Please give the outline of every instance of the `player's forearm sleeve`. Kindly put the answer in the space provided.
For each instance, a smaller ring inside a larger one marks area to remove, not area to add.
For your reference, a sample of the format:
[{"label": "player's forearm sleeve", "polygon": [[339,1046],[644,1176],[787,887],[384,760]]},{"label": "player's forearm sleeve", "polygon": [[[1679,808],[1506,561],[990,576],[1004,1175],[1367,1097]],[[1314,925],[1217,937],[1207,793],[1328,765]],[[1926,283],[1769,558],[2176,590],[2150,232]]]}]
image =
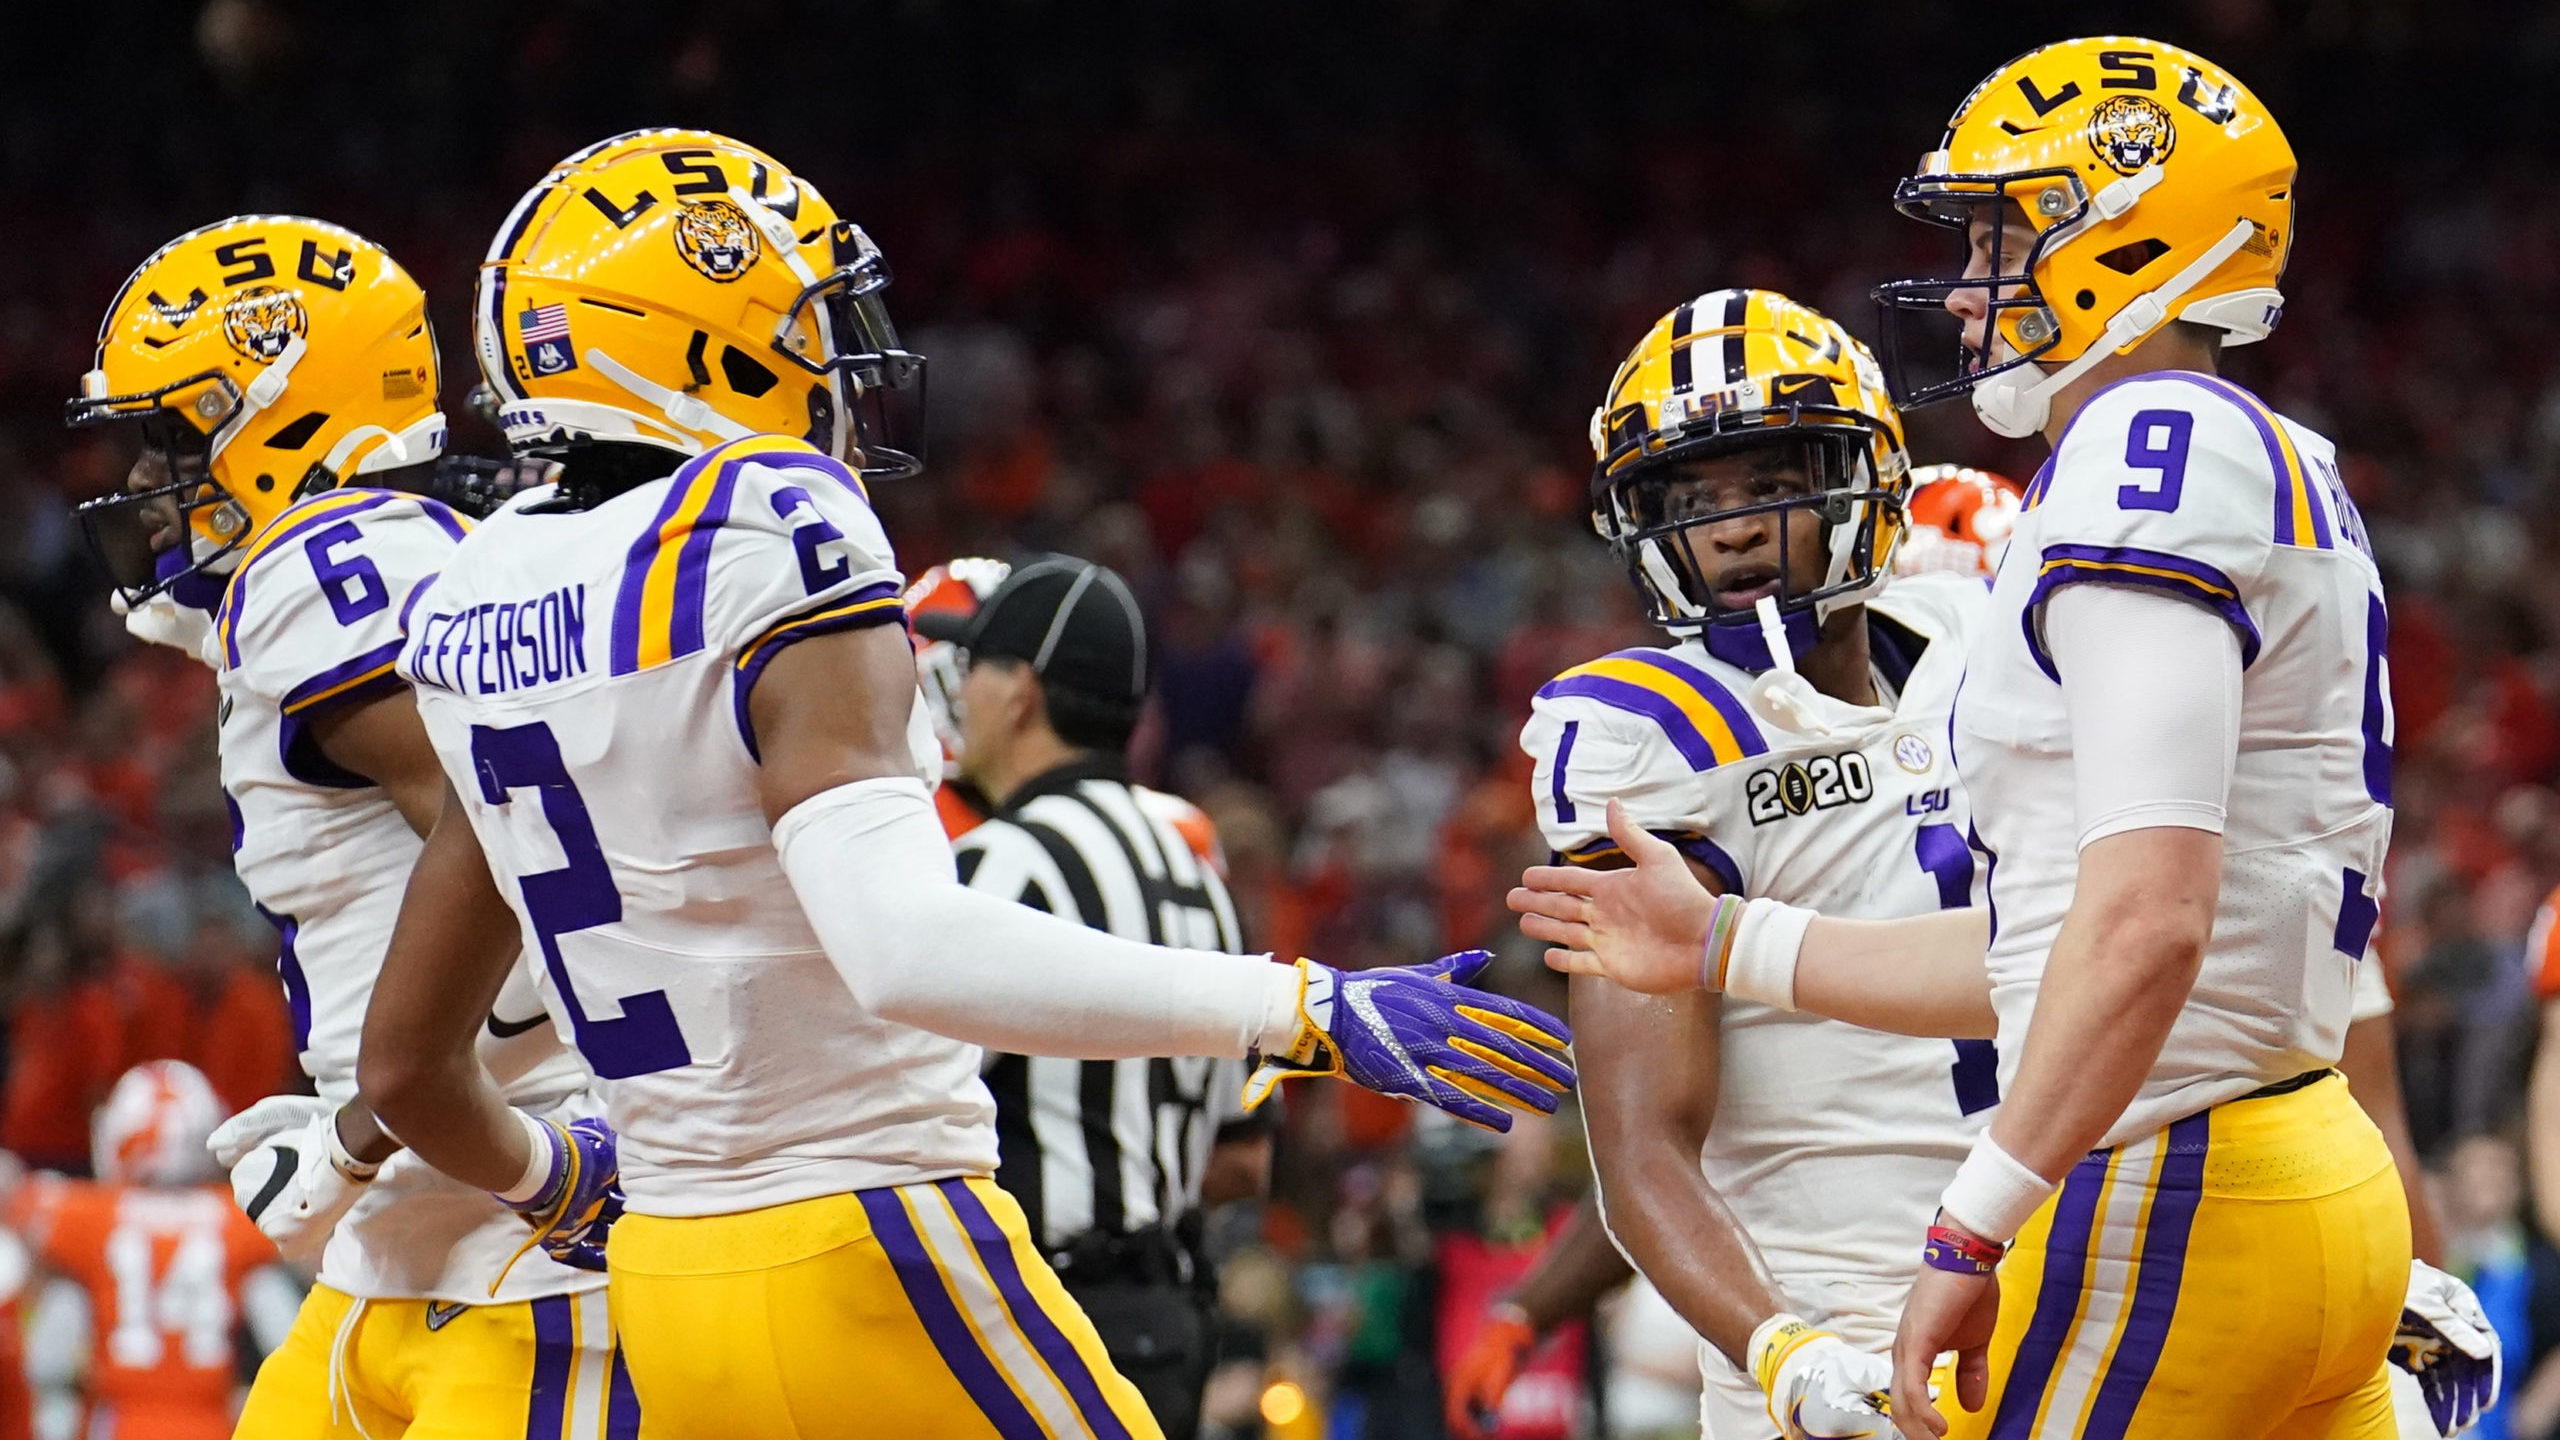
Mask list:
[{"label": "player's forearm sleeve", "polygon": [[822,945],[860,1004],[878,1016],[990,1048],[1070,1058],[1107,1059],[1155,1055],[1244,1056],[1251,1048],[1285,1049],[1297,1031],[1298,973],[1267,958],[1150,946],[1079,926],[960,886],[952,854],[922,781],[883,777],[847,784],[806,799],[782,817],[772,832],[783,866]]},{"label": "player's forearm sleeve", "polygon": [[2043,636],[2061,680],[2070,726],[2080,847],[2116,833],[2155,827],[2181,827],[2221,833],[2239,739],[2242,667],[2238,638],[2226,620],[2194,603],[2165,594],[2097,583],[2078,583],[2058,590],[2044,605]]}]

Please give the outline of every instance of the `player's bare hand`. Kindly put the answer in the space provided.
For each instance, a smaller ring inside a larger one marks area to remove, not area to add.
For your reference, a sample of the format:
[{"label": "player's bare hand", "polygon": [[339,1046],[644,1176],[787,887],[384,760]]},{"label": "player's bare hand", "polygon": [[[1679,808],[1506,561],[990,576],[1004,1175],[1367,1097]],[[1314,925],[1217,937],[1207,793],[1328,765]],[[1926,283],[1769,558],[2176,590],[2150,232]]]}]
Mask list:
[{"label": "player's bare hand", "polygon": [[1632,990],[1656,994],[1700,987],[1705,938],[1718,911],[1718,897],[1701,884],[1678,849],[1631,822],[1619,801],[1608,802],[1608,832],[1633,863],[1631,868],[1599,870],[1575,866],[1532,866],[1506,898],[1526,936],[1549,943],[1545,962],[1557,971],[1605,977]]},{"label": "player's bare hand", "polygon": [[1905,1440],[1937,1440],[1950,1426],[1931,1398],[1930,1377],[1938,1354],[1955,1351],[1955,1400],[1968,1413],[1979,1410],[1988,1396],[1988,1348],[1997,1320],[1999,1295],[1996,1275],[1974,1276],[1923,1266],[1907,1298],[1893,1349],[1894,1374],[1892,1415]]}]

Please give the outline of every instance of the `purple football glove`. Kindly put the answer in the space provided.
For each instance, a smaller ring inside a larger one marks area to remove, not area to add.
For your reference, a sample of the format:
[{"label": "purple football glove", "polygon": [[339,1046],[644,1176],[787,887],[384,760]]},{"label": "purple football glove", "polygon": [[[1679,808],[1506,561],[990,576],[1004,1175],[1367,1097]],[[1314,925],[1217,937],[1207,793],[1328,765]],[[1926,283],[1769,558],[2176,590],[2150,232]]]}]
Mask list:
[{"label": "purple football glove", "polygon": [[1502,1132],[1511,1127],[1510,1109],[1551,1114],[1576,1077],[1562,1053],[1572,1038],[1566,1025],[1541,1010],[1465,986],[1491,962],[1491,952],[1471,949],[1422,965],[1343,972],[1302,958],[1301,1026],[1286,1053],[1265,1055],[1247,1083],[1243,1101],[1248,1109],[1260,1104],[1283,1079],[1335,1074],[1378,1093],[1433,1105],[1482,1128]]},{"label": "purple football glove", "polygon": [[551,1177],[531,1200],[509,1205],[524,1216],[535,1232],[525,1248],[539,1245],[553,1260],[573,1268],[600,1272],[606,1269],[604,1245],[611,1226],[623,1211],[623,1195],[619,1185],[617,1136],[603,1119],[583,1118],[562,1125],[546,1120],[539,1123],[551,1146]]},{"label": "purple football glove", "polygon": [[2501,1383],[2501,1343],[2471,1288],[2460,1279],[2415,1260],[2400,1323],[2389,1354],[2392,1362],[2415,1374],[2438,1433],[2449,1438],[2470,1425],[2496,1403]]}]

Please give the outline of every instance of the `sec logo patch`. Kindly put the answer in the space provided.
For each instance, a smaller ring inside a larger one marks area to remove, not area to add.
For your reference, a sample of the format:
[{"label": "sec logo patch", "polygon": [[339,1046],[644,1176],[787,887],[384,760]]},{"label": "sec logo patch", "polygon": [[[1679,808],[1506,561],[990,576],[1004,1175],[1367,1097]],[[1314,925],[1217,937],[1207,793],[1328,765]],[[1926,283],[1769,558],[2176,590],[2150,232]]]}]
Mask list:
[{"label": "sec logo patch", "polygon": [[1896,738],[1893,747],[1893,755],[1898,765],[1909,773],[1925,774],[1934,766],[1934,752],[1929,743],[1917,734],[1907,733]]}]

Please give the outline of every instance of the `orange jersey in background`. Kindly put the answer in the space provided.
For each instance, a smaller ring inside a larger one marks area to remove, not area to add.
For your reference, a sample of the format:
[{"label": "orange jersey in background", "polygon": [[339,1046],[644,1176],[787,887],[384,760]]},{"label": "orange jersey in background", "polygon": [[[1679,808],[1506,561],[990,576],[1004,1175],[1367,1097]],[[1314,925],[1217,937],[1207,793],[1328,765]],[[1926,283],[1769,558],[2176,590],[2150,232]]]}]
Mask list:
[{"label": "orange jersey in background", "polygon": [[218,1440],[231,1434],[231,1396],[238,1374],[233,1338],[245,1278],[278,1258],[271,1244],[217,1186],[155,1189],[38,1177],[13,1196],[6,1211],[42,1267],[70,1279],[87,1293],[92,1315],[92,1353],[87,1387],[93,1425],[110,1415],[115,1440]]},{"label": "orange jersey in background", "polygon": [[2536,996],[2544,1001],[2560,997],[2560,922],[2560,888],[2555,888],[2539,908],[2528,931],[2524,959],[2532,975]]}]

